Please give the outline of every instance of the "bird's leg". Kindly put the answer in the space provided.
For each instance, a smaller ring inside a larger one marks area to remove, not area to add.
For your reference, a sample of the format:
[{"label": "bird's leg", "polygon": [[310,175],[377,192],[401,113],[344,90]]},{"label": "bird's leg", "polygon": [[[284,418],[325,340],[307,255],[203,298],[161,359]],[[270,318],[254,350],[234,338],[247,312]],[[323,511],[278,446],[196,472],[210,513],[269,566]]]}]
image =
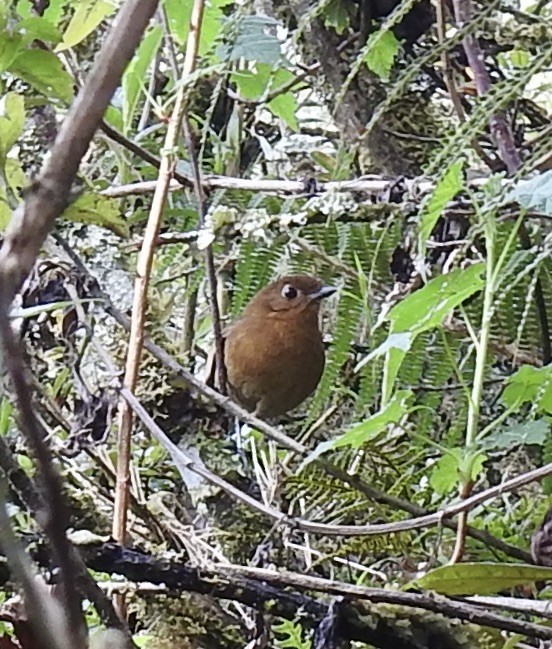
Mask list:
[{"label": "bird's leg", "polygon": [[242,427],[247,425],[241,423],[238,417],[234,417],[232,437],[236,454],[239,459],[245,475],[250,475],[252,468],[248,459],[244,444],[244,441],[242,433]]}]

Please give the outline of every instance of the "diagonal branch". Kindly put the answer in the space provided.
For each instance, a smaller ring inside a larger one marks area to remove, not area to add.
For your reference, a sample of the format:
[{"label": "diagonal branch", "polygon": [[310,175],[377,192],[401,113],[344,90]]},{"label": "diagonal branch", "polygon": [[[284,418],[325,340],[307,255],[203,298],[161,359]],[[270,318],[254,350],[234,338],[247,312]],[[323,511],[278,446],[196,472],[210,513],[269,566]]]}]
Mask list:
[{"label": "diagonal branch", "polygon": [[[12,301],[35,261],[43,241],[70,200],[71,187],[81,161],[126,67],[157,5],[157,0],[128,0],[120,10],[117,19],[97,57],[89,77],[72,106],[51,151],[51,155],[40,173],[27,192],[24,204],[16,210],[9,225],[0,253],[0,334],[5,364],[12,381],[19,413],[21,430],[33,452],[38,465],[44,496],[45,506],[41,524],[51,542],[55,559],[61,571],[62,601],[66,627],[75,648],[83,645],[85,628],[75,581],[75,567],[66,533],[68,521],[60,478],[52,462],[44,431],[32,408],[32,392],[27,380],[22,345],[13,331],[9,317],[9,309]],[[39,611],[30,610],[29,615],[36,625],[41,623]]]}]

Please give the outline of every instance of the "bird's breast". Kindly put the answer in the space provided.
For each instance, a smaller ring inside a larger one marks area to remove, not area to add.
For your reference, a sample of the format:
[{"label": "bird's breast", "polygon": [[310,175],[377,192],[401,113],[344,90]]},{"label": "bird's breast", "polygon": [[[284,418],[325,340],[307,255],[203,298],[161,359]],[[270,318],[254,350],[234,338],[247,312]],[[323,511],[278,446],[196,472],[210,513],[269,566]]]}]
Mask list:
[{"label": "bird's breast", "polygon": [[225,349],[225,358],[231,390],[235,397],[247,408],[267,417],[280,415],[294,408],[315,390],[324,369],[324,348],[317,321],[314,326],[305,326],[312,323],[294,323],[284,319],[250,318],[237,321],[230,329],[226,338]]}]

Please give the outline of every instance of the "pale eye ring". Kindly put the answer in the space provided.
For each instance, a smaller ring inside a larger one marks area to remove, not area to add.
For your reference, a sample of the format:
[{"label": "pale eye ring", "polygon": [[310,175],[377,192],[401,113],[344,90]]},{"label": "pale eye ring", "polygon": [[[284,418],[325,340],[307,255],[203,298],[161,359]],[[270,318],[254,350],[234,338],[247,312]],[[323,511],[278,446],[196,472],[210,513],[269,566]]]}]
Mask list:
[{"label": "pale eye ring", "polygon": [[292,286],[293,285],[286,284],[283,288],[281,292],[282,297],[283,297],[289,300],[292,300],[297,297],[298,293],[297,289]]}]

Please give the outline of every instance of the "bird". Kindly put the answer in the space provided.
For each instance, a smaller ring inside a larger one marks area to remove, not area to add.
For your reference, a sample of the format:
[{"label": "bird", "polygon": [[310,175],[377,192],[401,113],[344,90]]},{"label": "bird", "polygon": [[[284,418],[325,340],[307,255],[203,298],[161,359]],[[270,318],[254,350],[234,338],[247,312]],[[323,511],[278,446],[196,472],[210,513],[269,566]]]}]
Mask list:
[{"label": "bird", "polygon": [[224,357],[230,394],[240,405],[262,419],[272,419],[283,415],[299,406],[316,388],[321,378],[325,363],[325,352],[319,322],[321,300],[334,294],[337,289],[308,274],[285,275],[268,284],[253,297],[237,320],[224,330]]}]

